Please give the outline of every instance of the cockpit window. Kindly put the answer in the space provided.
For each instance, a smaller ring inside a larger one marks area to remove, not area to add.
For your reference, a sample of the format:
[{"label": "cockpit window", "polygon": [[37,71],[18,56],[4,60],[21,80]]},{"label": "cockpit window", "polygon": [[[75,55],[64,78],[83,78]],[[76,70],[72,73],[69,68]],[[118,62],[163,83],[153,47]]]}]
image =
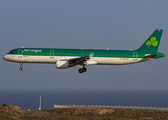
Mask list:
[{"label": "cockpit window", "polygon": [[10,54],[14,54],[14,52],[10,51]]}]

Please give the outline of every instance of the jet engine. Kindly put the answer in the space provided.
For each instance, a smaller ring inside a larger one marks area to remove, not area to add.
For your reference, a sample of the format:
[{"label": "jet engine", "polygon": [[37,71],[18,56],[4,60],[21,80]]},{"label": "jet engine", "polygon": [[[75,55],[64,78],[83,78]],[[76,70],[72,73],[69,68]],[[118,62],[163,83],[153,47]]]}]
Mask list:
[{"label": "jet engine", "polygon": [[56,68],[59,69],[64,69],[75,66],[71,61],[63,60],[60,60],[56,61]]}]

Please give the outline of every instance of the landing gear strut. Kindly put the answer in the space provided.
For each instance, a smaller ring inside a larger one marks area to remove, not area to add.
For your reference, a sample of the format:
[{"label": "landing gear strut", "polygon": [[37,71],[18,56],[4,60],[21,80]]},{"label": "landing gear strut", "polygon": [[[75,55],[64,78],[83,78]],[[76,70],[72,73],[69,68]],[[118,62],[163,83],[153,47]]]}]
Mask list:
[{"label": "landing gear strut", "polygon": [[87,70],[83,65],[83,67],[82,69],[80,65],[80,69],[77,71],[80,73],[86,72]]},{"label": "landing gear strut", "polygon": [[22,71],[22,67],[23,63],[20,63],[20,66],[19,71]]}]

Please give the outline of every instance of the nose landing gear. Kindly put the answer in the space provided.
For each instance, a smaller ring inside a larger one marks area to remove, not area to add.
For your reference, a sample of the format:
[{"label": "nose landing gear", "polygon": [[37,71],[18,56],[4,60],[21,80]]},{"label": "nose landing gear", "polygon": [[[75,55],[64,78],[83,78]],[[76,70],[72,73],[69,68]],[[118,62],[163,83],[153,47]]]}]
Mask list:
[{"label": "nose landing gear", "polygon": [[20,66],[19,71],[23,71],[22,70],[23,63],[20,63]]}]

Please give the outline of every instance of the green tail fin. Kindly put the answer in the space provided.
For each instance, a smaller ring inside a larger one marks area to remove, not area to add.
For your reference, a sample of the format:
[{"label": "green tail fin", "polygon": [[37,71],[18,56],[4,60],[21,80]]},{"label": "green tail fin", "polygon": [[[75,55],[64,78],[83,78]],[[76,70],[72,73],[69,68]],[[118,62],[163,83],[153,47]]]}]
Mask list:
[{"label": "green tail fin", "polygon": [[156,29],[152,34],[144,43],[139,49],[136,49],[139,51],[152,52],[156,53],[154,52],[157,52],[160,42],[161,37],[163,30],[161,29]]}]

